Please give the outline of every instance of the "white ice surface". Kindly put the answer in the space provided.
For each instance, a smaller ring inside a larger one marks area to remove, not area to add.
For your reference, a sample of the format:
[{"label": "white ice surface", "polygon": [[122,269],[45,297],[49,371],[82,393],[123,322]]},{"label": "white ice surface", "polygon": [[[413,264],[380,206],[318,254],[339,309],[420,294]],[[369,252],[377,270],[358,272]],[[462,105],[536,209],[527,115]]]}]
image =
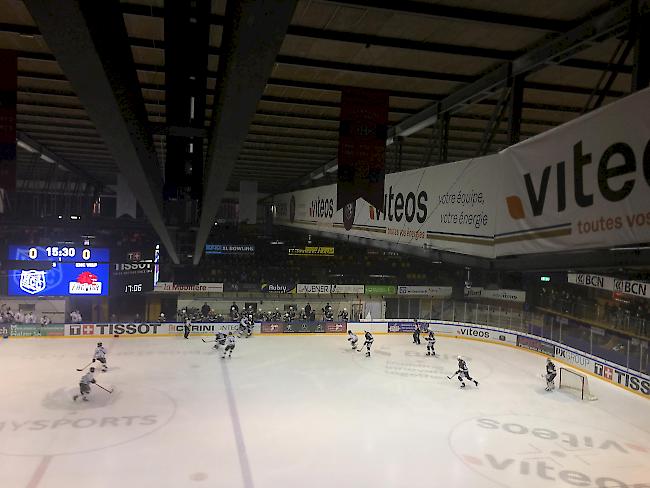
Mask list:
[{"label": "white ice surface", "polygon": [[[239,341],[231,359],[224,360],[199,338],[106,339],[110,372],[97,374],[98,383],[115,390],[111,396],[93,386],[90,403],[72,402],[81,374],[75,370],[88,362],[96,341],[79,339],[11,339],[0,342],[0,488],[142,488],[223,487],[227,488],[460,487],[650,487],[650,401],[590,376],[591,392],[599,397],[596,402],[584,402],[565,391],[544,392],[544,357],[521,350],[473,341],[439,338],[436,358],[425,356],[426,345],[413,346],[409,335],[376,335],[372,358],[350,350],[344,336],[259,336]],[[457,354],[465,355],[471,373],[481,384],[460,390],[458,380],[445,377],[455,371]]]}]

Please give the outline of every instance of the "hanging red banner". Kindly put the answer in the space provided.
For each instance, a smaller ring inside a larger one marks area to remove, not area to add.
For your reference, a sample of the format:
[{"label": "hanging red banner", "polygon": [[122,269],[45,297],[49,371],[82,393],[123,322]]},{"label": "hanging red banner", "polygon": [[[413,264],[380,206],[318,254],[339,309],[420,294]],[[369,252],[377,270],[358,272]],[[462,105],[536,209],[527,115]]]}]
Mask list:
[{"label": "hanging red banner", "polygon": [[342,91],[340,117],[338,163],[337,210],[349,205],[353,205],[357,198],[362,197],[378,210],[383,210],[384,196],[385,162],[389,104],[389,95],[387,91],[352,87],[343,87]]},{"label": "hanging red banner", "polygon": [[0,50],[0,187],[7,192],[15,191],[16,185],[16,114],[17,92],[17,55],[15,51]]}]

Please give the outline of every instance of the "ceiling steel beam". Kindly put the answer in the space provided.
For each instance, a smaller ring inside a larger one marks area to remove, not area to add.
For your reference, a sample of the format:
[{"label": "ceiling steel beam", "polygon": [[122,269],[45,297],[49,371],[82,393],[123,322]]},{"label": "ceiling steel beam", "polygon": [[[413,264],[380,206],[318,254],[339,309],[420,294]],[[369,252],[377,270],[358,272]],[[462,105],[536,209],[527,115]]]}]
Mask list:
[{"label": "ceiling steel beam", "polygon": [[226,19],[222,38],[223,54],[219,59],[219,66],[206,167],[207,177],[205,184],[199,229],[197,233],[193,257],[194,265],[199,263],[223,195],[254,116],[258,102],[263,93],[295,9],[298,0],[230,0],[226,7]]},{"label": "ceiling steel beam", "polygon": [[171,237],[164,221],[162,207],[162,181],[151,134],[148,129],[147,117],[136,72],[133,68],[133,58],[119,2],[114,0],[107,0],[100,2],[80,2],[73,0],[60,0],[56,2],[45,0],[26,0],[26,4],[48,46],[78,95],[95,126],[110,150],[117,165],[161,240],[173,262],[179,262]]},{"label": "ceiling steel beam", "polygon": [[[629,28],[632,16],[632,0],[628,0],[599,15],[589,19],[565,34],[555,37],[511,62],[503,64],[474,82],[461,88],[442,100],[413,115],[390,129],[387,143],[391,144],[396,136],[406,137],[435,123],[440,113],[448,112],[452,113],[458,109],[488,97],[505,84],[513,76],[524,75],[550,64],[561,62],[592,43],[620,33]],[[639,0],[643,5],[642,10],[648,9],[648,0]]]}]

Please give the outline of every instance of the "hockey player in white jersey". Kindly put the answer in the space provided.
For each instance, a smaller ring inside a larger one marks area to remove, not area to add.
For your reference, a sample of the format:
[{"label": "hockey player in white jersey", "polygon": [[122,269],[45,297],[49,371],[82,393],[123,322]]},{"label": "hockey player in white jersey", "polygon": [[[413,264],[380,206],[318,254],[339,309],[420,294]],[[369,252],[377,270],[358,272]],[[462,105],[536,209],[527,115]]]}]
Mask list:
[{"label": "hockey player in white jersey", "polygon": [[239,330],[238,332],[240,337],[242,336],[246,337],[250,337],[252,334],[252,327],[251,320],[249,315],[245,314],[241,319],[240,321]]},{"label": "hockey player in white jersey", "polygon": [[218,350],[219,346],[223,346],[225,345],[227,336],[226,335],[223,331],[218,331],[215,336],[215,344],[213,348]]},{"label": "hockey player in white jersey", "polygon": [[363,345],[360,351],[359,352],[363,349],[363,347],[366,347],[367,351],[365,357],[370,357],[371,356],[370,352],[374,339],[372,335],[369,331],[364,331],[364,336],[365,340]]},{"label": "hockey player in white jersey", "polygon": [[428,334],[425,339],[426,339],[427,343],[427,351],[426,355],[436,356],[435,355],[435,345],[436,339],[433,330],[429,330]]},{"label": "hockey player in white jersey", "polygon": [[98,342],[94,354],[93,358],[93,362],[98,361],[102,364],[102,372],[107,372],[107,364],[106,357],[107,351],[103,346],[102,342]]},{"label": "hockey player in white jersey", "polygon": [[353,350],[357,348],[358,337],[353,331],[349,330],[348,331],[348,337],[347,339],[350,343]]},{"label": "hockey player in white jersey", "polygon": [[229,358],[230,358],[235,347],[236,340],[232,332],[229,332],[225,342],[225,348],[222,357],[222,359],[226,357],[227,353]]},{"label": "hockey player in white jersey", "polygon": [[73,396],[73,401],[76,401],[79,396],[81,396],[83,401],[88,401],[87,395],[91,392],[90,385],[92,383],[96,383],[94,376],[95,368],[91,367],[88,373],[84,374],[79,383],[80,394]]},{"label": "hockey player in white jersey", "polygon": [[547,384],[546,391],[551,391],[555,389],[554,380],[557,374],[555,365],[550,358],[547,358],[546,369],[546,376],[545,374]]},{"label": "hockey player in white jersey", "polygon": [[475,385],[478,386],[478,381],[474,380],[469,374],[467,365],[464,359],[460,356],[458,356],[458,371],[453,375],[457,375],[458,379],[461,383],[461,388],[464,388],[465,386],[464,378],[474,382]]}]

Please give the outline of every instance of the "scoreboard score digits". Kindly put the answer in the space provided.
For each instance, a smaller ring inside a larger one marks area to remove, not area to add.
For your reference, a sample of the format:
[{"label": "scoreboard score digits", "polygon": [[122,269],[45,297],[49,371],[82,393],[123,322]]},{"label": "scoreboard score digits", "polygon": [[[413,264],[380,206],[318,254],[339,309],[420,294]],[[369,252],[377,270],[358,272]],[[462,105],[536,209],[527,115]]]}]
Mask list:
[{"label": "scoreboard score digits", "polygon": [[109,256],[108,249],[103,248],[75,247],[61,246],[56,245],[52,246],[34,246],[30,247],[22,246],[9,246],[9,259],[21,260],[71,262],[109,262]]}]

